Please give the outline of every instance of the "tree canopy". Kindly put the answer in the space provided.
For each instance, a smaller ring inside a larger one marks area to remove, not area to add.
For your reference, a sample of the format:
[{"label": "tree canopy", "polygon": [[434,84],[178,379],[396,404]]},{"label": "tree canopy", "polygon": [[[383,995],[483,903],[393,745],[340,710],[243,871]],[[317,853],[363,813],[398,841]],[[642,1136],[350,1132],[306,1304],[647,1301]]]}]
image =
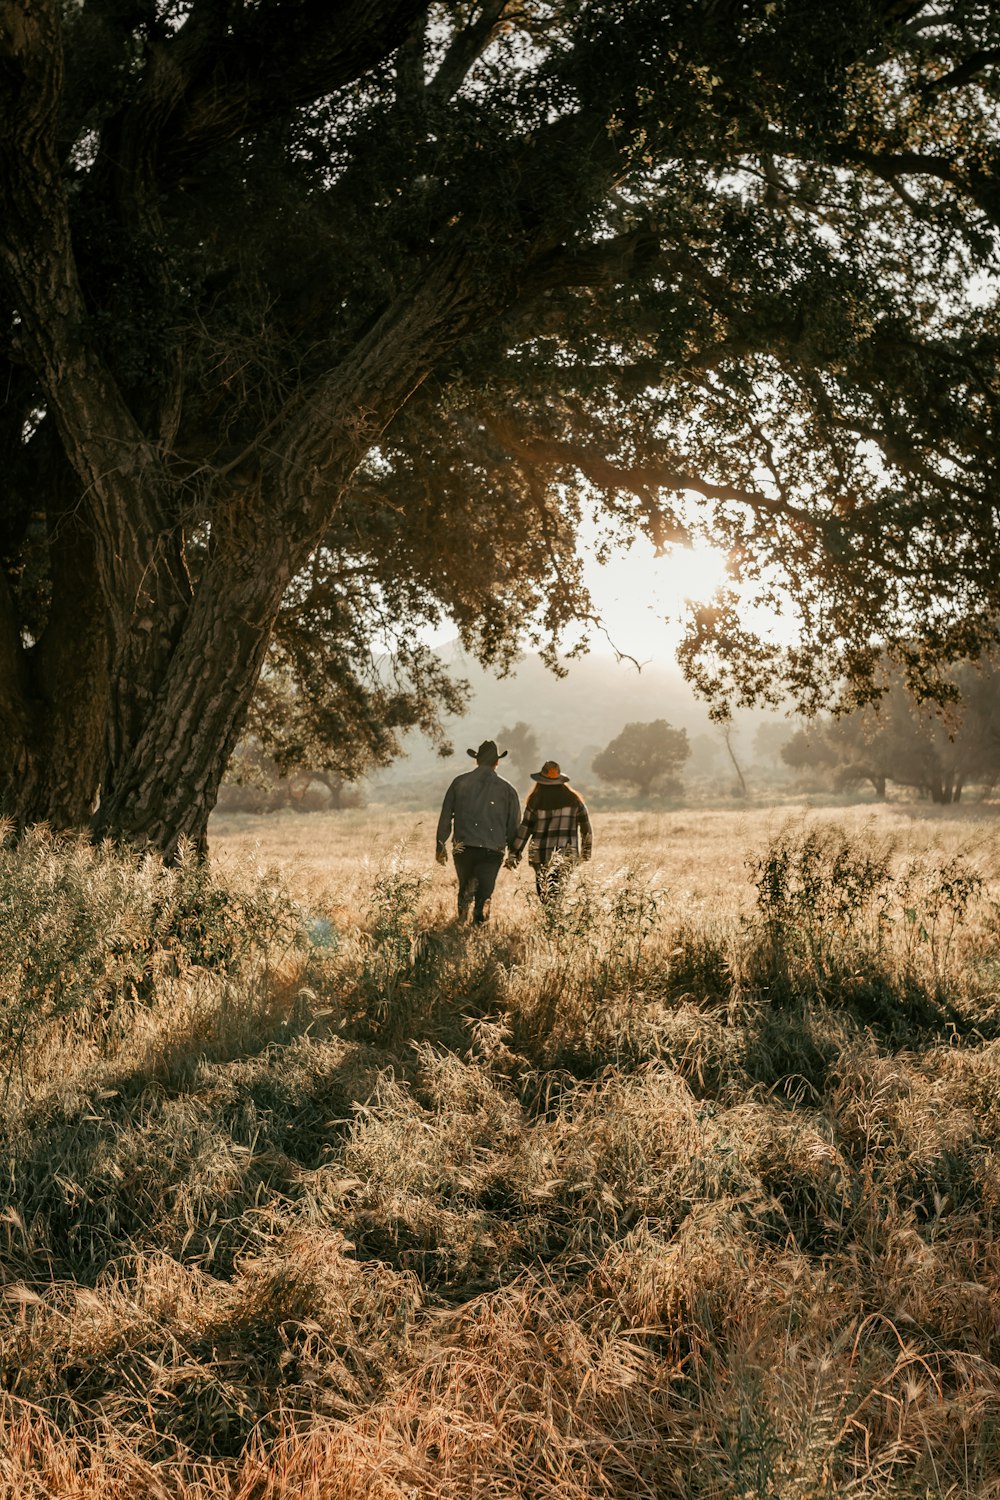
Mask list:
[{"label": "tree canopy", "polygon": [[838,718],[819,716],[809,727],[798,730],[781,749],[782,760],[793,769],[825,771],[836,788],[849,788],[868,781],[878,796],[885,797],[887,782],[910,788],[937,804],[958,803],[966,786],[973,782],[990,790],[1000,777],[1000,670],[994,659],[975,664],[961,663],[948,675],[960,701],[943,716],[929,706],[915,702],[898,669],[889,672],[886,692],[877,704],[865,704]]},{"label": "tree canopy", "polygon": [[621,732],[593,759],[592,768],[601,779],[620,786],[633,787],[643,796],[655,791],[675,795],[682,790],[676,774],[692,752],[686,730],[674,728],[664,718],[649,722],[634,722],[626,724]]},{"label": "tree canopy", "polygon": [[661,547],[701,532],[730,551],[734,573],[763,600],[796,612],[796,647],[753,638],[734,595],[694,614],[684,658],[705,690],[744,701],[789,691],[808,709],[844,687],[864,699],[886,648],[924,692],[942,689],[942,665],[993,640],[998,607],[996,231],[1000,218],[1000,15],[981,0],[773,0],[444,0],[0,0],[0,560],[0,716],[7,747],[2,800],[19,822],[42,818],[174,849],[183,835],[199,841],[265,663],[322,707],[321,732],[377,747],[384,725],[432,724],[444,683],[416,630],[451,616],[468,650],[502,668],[526,638],[550,654],[592,615],[575,548],[581,522],[597,518],[604,547],[644,531]]}]

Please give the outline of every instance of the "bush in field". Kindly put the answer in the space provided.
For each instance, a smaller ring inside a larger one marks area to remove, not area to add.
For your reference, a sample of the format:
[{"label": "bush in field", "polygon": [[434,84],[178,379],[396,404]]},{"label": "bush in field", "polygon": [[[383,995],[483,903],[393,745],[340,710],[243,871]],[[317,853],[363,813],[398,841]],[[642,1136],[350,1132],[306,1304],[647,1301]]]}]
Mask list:
[{"label": "bush in field", "polygon": [[982,889],[982,876],[960,854],[943,861],[912,860],[895,870],[891,842],[852,838],[834,824],[801,831],[789,829],[774,839],[764,854],[749,861],[757,896],[757,916],[750,924],[749,975],[774,1001],[802,1000],[817,996],[854,1009],[866,1020],[885,1026],[902,1038],[911,1025],[951,1026],[968,1031],[973,1022],[959,1015],[948,991],[959,928]]},{"label": "bush in field", "polygon": [[634,1009],[634,994],[647,982],[653,982],[653,942],[662,918],[667,893],[651,884],[645,873],[631,865],[602,880],[583,874],[568,884],[540,920],[531,965],[514,966],[504,982],[505,997],[511,1007],[515,1046],[550,1066],[557,1055],[578,1065],[602,1052],[602,1046],[608,1043],[612,1057],[632,1049],[630,1014]]},{"label": "bush in field", "polygon": [[777,944],[799,944],[814,967],[824,970],[835,964],[846,945],[863,941],[867,946],[882,946],[893,886],[889,846],[871,843],[861,846],[834,827],[805,830],[800,837],[785,833],[773,841],[764,855],[751,861],[758,908],[770,938]]},{"label": "bush in field", "polygon": [[390,1020],[399,1021],[400,1001],[419,979],[430,944],[419,907],[420,898],[428,883],[428,877],[409,866],[401,848],[376,871],[369,897],[367,937],[361,988],[366,997],[368,1018],[380,1027]]},{"label": "bush in field", "polygon": [[218,881],[196,857],[185,857],[168,869],[157,856],[144,856],[51,833],[38,826],[17,843],[0,848],[0,1066],[9,1069],[28,1041],[49,1023],[79,1015],[91,1025],[105,1024],[119,1008],[154,998],[162,981],[202,969],[229,975],[244,972],[252,958],[297,940],[300,919],[290,898],[272,878],[241,887]]}]

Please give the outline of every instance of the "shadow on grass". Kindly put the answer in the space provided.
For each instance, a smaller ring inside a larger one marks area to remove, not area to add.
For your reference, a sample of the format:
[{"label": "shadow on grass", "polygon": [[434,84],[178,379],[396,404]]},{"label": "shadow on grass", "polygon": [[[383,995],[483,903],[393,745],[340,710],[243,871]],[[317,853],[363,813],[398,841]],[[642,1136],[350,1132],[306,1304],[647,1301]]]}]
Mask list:
[{"label": "shadow on grass", "polygon": [[272,1045],[254,1057],[198,1065],[184,1094],[167,1092],[160,1083],[129,1072],[119,1080],[105,1071],[102,1087],[51,1098],[6,1123],[2,1148],[7,1174],[6,1209],[23,1231],[7,1238],[9,1274],[92,1283],[108,1265],[137,1250],[166,1253],[180,1261],[227,1278],[238,1255],[254,1248],[265,1225],[268,1201],[292,1202],[301,1195],[303,1175],[319,1166],[352,1122],[354,1104],[370,1096],[386,1060],[382,1054],[336,1039],[317,1044],[301,1037],[286,1045]]}]

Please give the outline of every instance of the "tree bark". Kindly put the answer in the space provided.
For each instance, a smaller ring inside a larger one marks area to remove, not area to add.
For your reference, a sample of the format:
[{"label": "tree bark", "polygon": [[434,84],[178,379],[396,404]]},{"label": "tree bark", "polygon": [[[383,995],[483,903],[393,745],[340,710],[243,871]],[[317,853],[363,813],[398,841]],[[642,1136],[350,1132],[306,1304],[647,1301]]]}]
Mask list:
[{"label": "tree bark", "polygon": [[41,383],[65,456],[77,476],[82,508],[93,538],[95,575],[101,591],[112,667],[108,717],[111,760],[120,759],[138,730],[147,698],[175,641],[190,590],[169,517],[168,486],[159,452],[139,427],[91,337],[72,246],[65,184],[56,154],[55,133],[62,86],[62,46],[58,10],[49,0],[39,0],[29,8],[6,1],[0,7],[0,58],[4,63],[0,103],[7,106],[4,135],[0,140],[0,191],[4,203],[0,228],[0,264],[19,314],[21,348]]},{"label": "tree bark", "polygon": [[30,657],[37,706],[38,740],[43,749],[34,796],[25,808],[28,821],[48,821],[53,827],[86,827],[96,807],[107,764],[107,729],[110,692],[108,669],[108,639],[103,594],[97,582],[94,537],[76,513],[68,511],[56,515],[49,542],[52,597],[46,626]]},{"label": "tree bark", "polygon": [[0,773],[0,815],[10,819],[16,827],[23,827],[29,816],[28,811],[35,796],[38,783],[40,758],[31,699],[30,673],[22,642],[14,603],[6,576],[0,571],[0,726],[4,747],[3,767]]},{"label": "tree bark", "polygon": [[202,855],[207,847],[207,821],[216,801],[223,772],[237,741],[263,663],[273,622],[294,568],[280,537],[266,548],[252,531],[226,547],[218,546],[203,573],[180,638],[154,700],[148,706],[145,723],[105,791],[93,822],[93,833],[160,849],[168,858],[175,856],[182,841],[190,841]]},{"label": "tree bark", "polygon": [[207,825],[225,768],[241,730],[285,589],[324,535],[358,463],[443,352],[454,345],[476,315],[484,316],[499,292],[469,279],[460,254],[443,254],[416,286],[405,290],[339,368],[318,381],[310,399],[296,407],[275,447],[275,462],[260,484],[232,503],[213,525],[211,552],[154,699],[145,709],[142,728],[125,757],[116,764],[93,825],[97,834],[153,845],[171,858],[185,839],[202,852],[207,846]]},{"label": "tree bark", "polygon": [[[497,275],[486,276],[475,251],[443,235],[429,263],[340,362],[296,395],[268,429],[267,457],[252,453],[238,480],[242,491],[212,501],[210,552],[195,590],[188,576],[178,497],[161,448],[162,415],[130,401],[93,336],[71,238],[66,181],[60,168],[57,131],[62,89],[61,8],[56,0],[0,0],[0,107],[6,114],[0,143],[0,269],[19,317],[19,354],[33,370],[80,496],[79,521],[63,533],[52,564],[66,571],[74,538],[88,584],[83,591],[65,587],[30,664],[8,599],[0,598],[0,718],[9,738],[7,788],[19,787],[18,815],[79,824],[102,783],[92,831],[175,853],[185,838],[204,850],[208,818],[257,682],[282,594],[327,530],[355,468],[426,375],[470,331],[513,303],[525,269],[553,248],[541,229]],[[236,129],[209,71],[195,69],[201,83],[173,76],[164,58],[150,71],[150,94],[107,131],[123,181],[115,195],[141,216],[156,194],[157,128],[172,109],[184,118],[184,152],[202,149]],[[324,33],[332,52],[321,70],[356,67],[373,35],[377,54],[420,9],[417,0],[354,0],[348,11],[356,31],[344,32],[340,16]],[[300,87],[313,89],[317,81],[306,66]],[[43,737],[50,741],[46,774],[41,773]],[[187,38],[201,61],[200,40]],[[80,604],[76,637],[71,611]]]}]

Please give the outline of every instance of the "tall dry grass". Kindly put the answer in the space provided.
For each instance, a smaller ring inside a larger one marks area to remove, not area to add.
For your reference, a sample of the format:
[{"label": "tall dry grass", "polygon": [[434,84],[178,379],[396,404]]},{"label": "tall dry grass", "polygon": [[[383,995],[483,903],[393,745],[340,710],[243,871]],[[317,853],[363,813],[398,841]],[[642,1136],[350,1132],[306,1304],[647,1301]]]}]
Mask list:
[{"label": "tall dry grass", "polygon": [[1000,1201],[1000,841],[989,819],[871,813],[607,815],[598,825],[598,854],[545,921],[526,871],[503,877],[488,930],[456,928],[451,877],[430,862],[432,817],[363,813],[218,826],[214,869],[171,869],[39,835],[0,856],[0,1259],[0,1495],[22,1497],[469,1497],[727,1497],[1000,1497],[1000,1259],[993,1228]]}]

